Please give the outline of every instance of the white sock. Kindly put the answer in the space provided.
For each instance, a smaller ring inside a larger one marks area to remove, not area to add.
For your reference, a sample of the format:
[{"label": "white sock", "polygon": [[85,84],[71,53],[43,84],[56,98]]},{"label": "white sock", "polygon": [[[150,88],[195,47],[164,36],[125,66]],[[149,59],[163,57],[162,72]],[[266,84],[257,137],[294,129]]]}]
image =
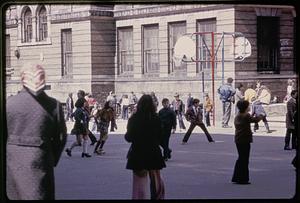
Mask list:
[{"label": "white sock", "polygon": [[89,140],[83,140],[83,153],[87,153],[88,141]]}]

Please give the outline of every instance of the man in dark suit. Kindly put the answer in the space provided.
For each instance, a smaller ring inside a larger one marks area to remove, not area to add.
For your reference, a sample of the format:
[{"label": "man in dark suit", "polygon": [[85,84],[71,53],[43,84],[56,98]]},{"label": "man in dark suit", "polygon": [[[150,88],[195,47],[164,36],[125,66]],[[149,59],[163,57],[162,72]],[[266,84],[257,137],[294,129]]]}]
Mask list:
[{"label": "man in dark suit", "polygon": [[55,199],[54,168],[57,165],[66,142],[66,125],[64,120],[64,116],[60,102],[53,98],[48,96],[44,91],[45,85],[45,72],[42,66],[37,64],[26,64],[21,71],[21,77],[23,88],[17,95],[8,98],[6,108],[7,127],[6,164],[6,185],[7,197],[11,200],[51,200]]},{"label": "man in dark suit", "polygon": [[[297,94],[297,90],[293,90],[291,93],[291,97],[288,101],[287,104],[286,123],[286,128],[285,143],[284,150],[287,150],[296,149],[297,137],[295,129],[295,116],[294,116],[297,110],[296,102]],[[290,143],[291,135],[292,133],[292,148],[290,148]]]},{"label": "man in dark suit", "polygon": [[204,124],[203,121],[202,109],[198,107],[200,106],[199,101],[200,103],[199,99],[194,99],[193,102],[193,106],[189,107],[185,115],[188,122],[189,121],[191,123],[189,128],[184,137],[182,141],[182,144],[186,144],[192,132],[196,126],[199,126],[204,132],[209,142],[214,142],[213,138],[212,138]]}]

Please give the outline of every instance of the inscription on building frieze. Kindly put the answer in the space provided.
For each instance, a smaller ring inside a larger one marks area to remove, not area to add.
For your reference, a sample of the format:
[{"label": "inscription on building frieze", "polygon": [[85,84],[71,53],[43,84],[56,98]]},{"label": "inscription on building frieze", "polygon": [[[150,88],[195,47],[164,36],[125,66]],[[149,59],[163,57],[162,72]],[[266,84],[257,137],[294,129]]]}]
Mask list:
[{"label": "inscription on building frieze", "polygon": [[214,5],[206,5],[197,4],[193,5],[166,5],[160,6],[162,5],[144,7],[142,8],[130,8],[127,10],[123,10],[115,11],[114,14],[115,17],[130,16],[137,15],[141,15],[155,13],[170,12],[182,10],[194,9],[208,7],[216,6]]},{"label": "inscription on building frieze", "polygon": [[293,53],[293,49],[291,40],[289,39],[280,39],[280,55],[283,57],[291,57]]}]

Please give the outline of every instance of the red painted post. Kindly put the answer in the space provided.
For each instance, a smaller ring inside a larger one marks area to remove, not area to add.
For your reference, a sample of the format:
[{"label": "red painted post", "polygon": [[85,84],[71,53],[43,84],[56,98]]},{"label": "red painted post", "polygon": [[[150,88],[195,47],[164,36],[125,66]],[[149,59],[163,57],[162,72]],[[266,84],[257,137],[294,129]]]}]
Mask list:
[{"label": "red painted post", "polygon": [[211,48],[212,52],[211,57],[213,58],[211,59],[212,65],[212,91],[213,107],[213,126],[215,126],[215,93],[214,88],[215,90],[214,85],[214,72],[215,60],[214,45],[214,32],[211,32],[212,44],[212,50]]}]

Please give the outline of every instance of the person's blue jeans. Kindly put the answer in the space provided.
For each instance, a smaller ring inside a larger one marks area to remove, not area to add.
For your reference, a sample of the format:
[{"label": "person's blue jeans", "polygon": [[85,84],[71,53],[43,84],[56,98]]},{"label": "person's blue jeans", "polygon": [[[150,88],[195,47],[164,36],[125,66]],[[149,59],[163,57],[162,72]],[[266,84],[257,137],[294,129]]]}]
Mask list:
[{"label": "person's blue jeans", "polygon": [[228,123],[230,119],[231,113],[231,109],[232,103],[230,102],[223,102],[222,105],[223,109],[223,113],[222,124],[224,126],[228,126]]}]

